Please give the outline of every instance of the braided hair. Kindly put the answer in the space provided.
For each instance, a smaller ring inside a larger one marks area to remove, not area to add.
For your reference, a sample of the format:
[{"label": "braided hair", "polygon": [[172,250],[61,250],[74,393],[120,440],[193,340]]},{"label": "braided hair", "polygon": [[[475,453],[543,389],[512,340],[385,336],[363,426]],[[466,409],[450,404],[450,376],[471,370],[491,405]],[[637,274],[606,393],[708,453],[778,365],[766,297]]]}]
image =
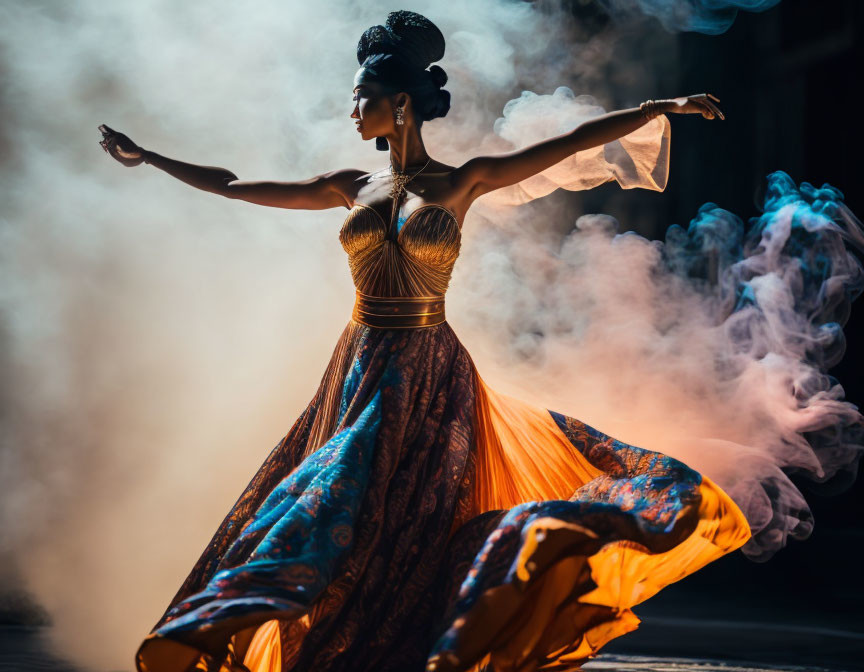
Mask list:
[{"label": "braided hair", "polygon": [[[439,66],[430,64],[443,58],[445,47],[444,37],[438,28],[424,16],[410,11],[400,10],[389,13],[385,24],[370,27],[362,35],[357,46],[357,58],[360,68],[354,78],[354,86],[371,81],[379,83],[386,94],[404,92],[410,94],[416,122],[419,128],[423,122],[446,115],[450,107],[450,93],[442,88],[448,80],[446,72]],[[387,139],[378,136],[375,147],[384,152],[388,149]]]}]

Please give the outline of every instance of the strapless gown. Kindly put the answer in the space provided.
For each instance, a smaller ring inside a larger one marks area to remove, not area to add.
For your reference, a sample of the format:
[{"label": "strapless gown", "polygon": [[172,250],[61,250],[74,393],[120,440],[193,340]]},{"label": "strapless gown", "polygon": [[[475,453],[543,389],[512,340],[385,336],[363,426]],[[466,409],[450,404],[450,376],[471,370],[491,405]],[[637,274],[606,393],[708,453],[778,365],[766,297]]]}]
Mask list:
[{"label": "strapless gown", "polygon": [[[465,347],[446,321],[412,328],[369,326],[356,311],[340,335],[315,395],[248,484],[135,656],[138,672],[249,670],[253,672],[414,672],[571,670],[595,655],[609,640],[637,628],[639,620],[631,608],[708,563],[742,546],[752,535],[742,511],[713,481],[672,457],[624,443],[572,417],[497,392],[484,382]],[[458,219],[442,205],[428,205],[390,224],[372,207],[360,204],[350,211],[340,232],[360,304],[361,297],[442,297],[462,243]]]}]

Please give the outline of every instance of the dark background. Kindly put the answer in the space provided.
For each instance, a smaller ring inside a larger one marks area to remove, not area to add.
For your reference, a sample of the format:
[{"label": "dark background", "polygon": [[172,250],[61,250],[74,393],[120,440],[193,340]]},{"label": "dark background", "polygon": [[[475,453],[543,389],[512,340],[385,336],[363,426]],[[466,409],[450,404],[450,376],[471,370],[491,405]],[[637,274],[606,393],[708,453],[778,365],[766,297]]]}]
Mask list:
[{"label": "dark background", "polygon": [[[669,187],[662,193],[633,190],[626,191],[627,209],[653,209],[662,213],[658,221],[686,225],[705,201],[711,201],[745,219],[758,215],[767,174],[781,169],[796,182],[829,183],[844,192],[846,204],[860,219],[864,214],[864,178],[862,136],[864,109],[860,104],[862,83],[864,3],[859,0],[786,0],[764,13],[741,13],[726,34],[714,36],[683,32],[677,36],[678,95],[710,92],[719,97],[726,119],[705,132],[704,119],[674,116]],[[808,491],[807,482],[793,478],[812,506],[815,530],[808,540],[791,542],[766,563],[754,563],[736,551],[664,590],[633,611],[644,620],[639,630],[610,643],[603,651],[707,656],[864,669],[864,527],[864,470],[860,469],[857,482],[843,494],[827,497]],[[847,399],[862,409],[864,397],[864,299],[857,300],[846,327],[847,351],[841,363],[829,372],[844,386]],[[609,184],[581,195],[584,211],[593,213],[616,186]],[[602,11],[597,3],[572,2],[573,11],[602,22]],[[638,231],[644,235],[662,240],[664,230]]]}]

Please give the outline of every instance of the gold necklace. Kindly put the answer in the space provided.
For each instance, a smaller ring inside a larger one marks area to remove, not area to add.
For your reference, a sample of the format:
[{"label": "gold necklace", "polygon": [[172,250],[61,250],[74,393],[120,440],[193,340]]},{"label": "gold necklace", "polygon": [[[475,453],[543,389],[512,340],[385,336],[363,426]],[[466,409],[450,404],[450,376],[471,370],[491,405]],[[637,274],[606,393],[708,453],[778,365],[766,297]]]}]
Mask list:
[{"label": "gold necklace", "polygon": [[391,163],[390,170],[393,181],[391,187],[390,196],[395,203],[405,192],[406,185],[427,167],[431,161],[430,156],[425,165],[412,175],[407,173],[395,170]]}]

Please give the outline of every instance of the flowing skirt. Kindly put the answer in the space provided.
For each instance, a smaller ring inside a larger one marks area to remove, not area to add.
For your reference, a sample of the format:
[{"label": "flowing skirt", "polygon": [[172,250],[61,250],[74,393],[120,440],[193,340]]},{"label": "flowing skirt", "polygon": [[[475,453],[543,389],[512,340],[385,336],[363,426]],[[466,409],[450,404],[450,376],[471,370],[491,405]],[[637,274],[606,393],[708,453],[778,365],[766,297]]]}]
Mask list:
[{"label": "flowing skirt", "polygon": [[249,670],[253,672],[414,672],[570,670],[594,656],[606,642],[639,626],[631,607],[717,558],[744,545],[752,533],[740,509],[715,483],[676,459],[615,440],[576,419],[494,391],[482,380],[469,354],[448,323],[416,329],[377,329],[350,321],[341,334],[315,396],[250,481],[136,655],[138,672],[167,672]]}]

